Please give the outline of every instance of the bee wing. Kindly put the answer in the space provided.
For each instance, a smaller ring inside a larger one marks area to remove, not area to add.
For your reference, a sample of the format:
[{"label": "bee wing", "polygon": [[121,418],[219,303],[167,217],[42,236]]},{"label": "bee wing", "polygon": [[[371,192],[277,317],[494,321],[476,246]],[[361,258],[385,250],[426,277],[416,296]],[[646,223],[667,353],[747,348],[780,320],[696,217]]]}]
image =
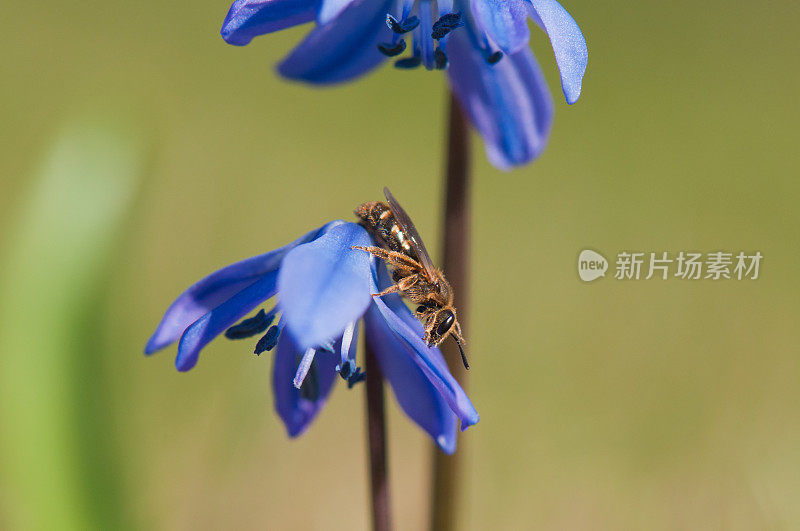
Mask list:
[{"label": "bee wing", "polygon": [[415,250],[428,277],[431,279],[436,279],[435,267],[426,249],[421,237],[406,211],[403,209],[387,187],[384,187],[384,193],[396,221],[400,224],[401,228],[408,237],[411,244]]}]

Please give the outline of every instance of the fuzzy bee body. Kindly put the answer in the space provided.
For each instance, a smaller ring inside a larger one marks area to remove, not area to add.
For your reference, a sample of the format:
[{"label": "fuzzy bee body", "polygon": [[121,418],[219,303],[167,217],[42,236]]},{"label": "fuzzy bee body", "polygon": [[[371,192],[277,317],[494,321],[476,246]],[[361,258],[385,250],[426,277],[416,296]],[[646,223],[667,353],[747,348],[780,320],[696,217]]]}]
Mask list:
[{"label": "fuzzy bee body", "polygon": [[454,295],[451,287],[440,270],[434,267],[420,236],[409,217],[389,191],[385,188],[386,202],[365,202],[354,211],[362,225],[372,233],[380,247],[353,247],[367,252],[383,260],[391,268],[394,285],[373,296],[381,296],[397,292],[419,305],[414,314],[425,326],[424,341],[430,346],[439,345],[448,335],[452,335],[459,347],[464,365],[469,369],[462,346],[464,342],[454,307]]},{"label": "fuzzy bee body", "polygon": [[[376,238],[383,248],[406,256],[419,263],[420,259],[418,254],[409,237],[398,222],[388,204],[383,202],[368,202],[359,206],[355,213],[366,227]],[[393,280],[397,283],[412,276],[417,276],[412,285],[402,293],[416,304],[424,305],[437,306],[432,296],[435,291],[442,291],[437,286],[418,274],[415,270],[404,267],[399,267],[389,263]],[[450,286],[442,286],[445,292],[442,298],[449,299]]]},{"label": "fuzzy bee body", "polygon": [[366,202],[359,206],[355,213],[375,236],[379,238],[381,244],[387,249],[404,254],[414,260],[419,262],[419,256],[411,244],[408,237],[398,223],[388,204],[383,202]]}]

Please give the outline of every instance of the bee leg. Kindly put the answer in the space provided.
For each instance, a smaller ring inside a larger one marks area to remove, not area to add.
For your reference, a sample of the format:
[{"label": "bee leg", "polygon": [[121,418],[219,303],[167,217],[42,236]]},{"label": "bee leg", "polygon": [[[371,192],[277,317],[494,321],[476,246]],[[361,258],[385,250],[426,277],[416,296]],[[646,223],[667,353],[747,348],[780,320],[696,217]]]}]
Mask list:
[{"label": "bee leg", "polygon": [[402,279],[400,281],[379,293],[373,295],[373,297],[381,297],[385,295],[397,292],[402,292],[407,290],[415,284],[417,280],[417,275],[413,275]]},{"label": "bee leg", "polygon": [[361,250],[367,252],[380,258],[382,258],[388,251],[379,247],[371,246],[367,247],[363,246],[351,246],[351,250]]},{"label": "bee leg", "polygon": [[463,345],[467,344],[463,337],[462,332],[459,321],[456,321],[455,326],[452,328],[451,333],[457,341]]},{"label": "bee leg", "polygon": [[373,297],[382,297],[389,294],[394,293],[399,291],[400,289],[398,284],[395,284],[384,290],[379,293],[372,294]]},{"label": "bee leg", "polygon": [[421,264],[409,257],[401,253],[395,251],[391,251],[378,247],[351,246],[351,249],[361,250],[367,252],[380,259],[384,260],[387,264],[410,270],[418,270],[422,268]]},{"label": "bee leg", "polygon": [[421,305],[416,308],[415,313],[418,319],[423,320],[421,321],[427,322],[427,320],[431,311],[430,308],[424,305]]},{"label": "bee leg", "polygon": [[435,312],[431,312],[426,319],[424,323],[424,330],[423,341],[430,347],[436,346],[432,338],[432,334],[435,323]]}]

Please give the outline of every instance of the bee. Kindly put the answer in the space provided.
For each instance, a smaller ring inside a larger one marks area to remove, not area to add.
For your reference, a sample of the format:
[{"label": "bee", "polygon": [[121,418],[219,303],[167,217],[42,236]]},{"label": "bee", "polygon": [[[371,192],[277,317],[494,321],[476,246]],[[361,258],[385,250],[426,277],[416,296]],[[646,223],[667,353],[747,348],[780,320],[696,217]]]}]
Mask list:
[{"label": "bee", "polygon": [[372,296],[379,297],[392,293],[398,293],[418,305],[414,315],[423,323],[425,331],[423,339],[429,347],[437,346],[449,336],[453,337],[459,348],[463,364],[468,371],[469,367],[463,348],[464,341],[454,305],[454,291],[441,271],[435,267],[416,228],[408,215],[388,189],[383,188],[387,202],[366,202],[358,207],[355,214],[376,239],[381,247],[354,246],[353,248],[367,252],[384,261],[392,270],[393,285]]}]

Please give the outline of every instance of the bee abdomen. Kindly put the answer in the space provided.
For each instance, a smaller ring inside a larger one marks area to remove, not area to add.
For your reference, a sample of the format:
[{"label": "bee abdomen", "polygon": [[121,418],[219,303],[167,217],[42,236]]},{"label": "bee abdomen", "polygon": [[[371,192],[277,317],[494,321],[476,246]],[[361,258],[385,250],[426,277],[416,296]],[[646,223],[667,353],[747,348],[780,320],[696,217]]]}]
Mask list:
[{"label": "bee abdomen", "polygon": [[407,237],[402,230],[396,220],[388,204],[381,202],[367,202],[359,206],[355,213],[363,222],[366,227],[380,240],[379,243],[383,245],[387,249],[407,255],[415,260],[419,260]]}]

